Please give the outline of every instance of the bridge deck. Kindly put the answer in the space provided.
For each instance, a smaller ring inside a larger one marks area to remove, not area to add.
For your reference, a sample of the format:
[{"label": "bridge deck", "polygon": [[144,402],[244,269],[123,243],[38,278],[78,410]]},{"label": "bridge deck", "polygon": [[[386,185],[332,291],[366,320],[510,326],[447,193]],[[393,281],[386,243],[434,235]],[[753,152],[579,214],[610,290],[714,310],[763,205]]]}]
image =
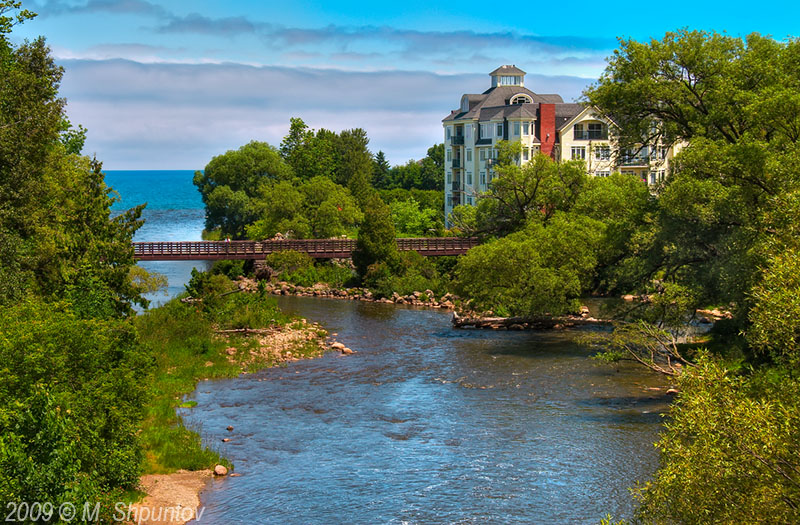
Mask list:
[{"label": "bridge deck", "polygon": [[[351,239],[309,239],[305,240],[228,241],[139,242],[133,242],[135,259],[145,261],[247,259],[261,259],[270,254],[281,251],[292,250],[306,253],[314,258],[350,258],[357,242]],[[461,255],[478,244],[476,238],[465,238],[448,237],[444,238],[397,238],[398,250],[405,251],[414,250],[425,256]]]}]

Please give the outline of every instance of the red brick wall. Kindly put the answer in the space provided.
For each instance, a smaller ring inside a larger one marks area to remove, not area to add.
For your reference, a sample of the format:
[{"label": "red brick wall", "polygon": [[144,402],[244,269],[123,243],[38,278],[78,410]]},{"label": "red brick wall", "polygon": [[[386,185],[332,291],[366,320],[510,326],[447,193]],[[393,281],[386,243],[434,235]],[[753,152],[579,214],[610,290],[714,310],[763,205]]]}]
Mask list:
[{"label": "red brick wall", "polygon": [[555,104],[550,104],[540,103],[539,108],[539,129],[540,133],[539,138],[541,143],[540,148],[541,152],[552,157],[556,138],[555,113]]}]

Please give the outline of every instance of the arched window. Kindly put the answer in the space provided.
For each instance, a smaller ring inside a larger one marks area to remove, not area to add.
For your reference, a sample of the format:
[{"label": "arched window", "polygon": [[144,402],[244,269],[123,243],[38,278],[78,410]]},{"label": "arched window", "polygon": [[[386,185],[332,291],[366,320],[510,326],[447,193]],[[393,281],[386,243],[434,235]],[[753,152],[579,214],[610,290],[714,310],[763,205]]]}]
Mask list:
[{"label": "arched window", "polygon": [[530,97],[526,95],[522,94],[513,97],[511,101],[512,105],[528,103],[532,103],[532,101]]}]

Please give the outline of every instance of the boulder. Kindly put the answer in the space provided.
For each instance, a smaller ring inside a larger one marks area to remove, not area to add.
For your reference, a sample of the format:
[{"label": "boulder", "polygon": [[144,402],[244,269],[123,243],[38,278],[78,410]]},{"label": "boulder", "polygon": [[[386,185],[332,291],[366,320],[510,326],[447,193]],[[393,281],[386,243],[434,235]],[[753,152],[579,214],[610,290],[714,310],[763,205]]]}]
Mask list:
[{"label": "boulder", "polygon": [[214,468],[214,475],[217,476],[226,476],[228,472],[228,470],[225,466],[221,465],[216,465]]},{"label": "boulder", "polygon": [[329,346],[333,349],[342,351],[343,350],[346,348],[344,344],[339,342],[332,342]]},{"label": "boulder", "polygon": [[229,431],[233,431],[234,429],[235,428],[231,425],[229,425],[226,429]]},{"label": "boulder", "polygon": [[345,347],[340,350],[341,354],[346,355],[350,355],[354,353],[355,353],[352,349]]}]

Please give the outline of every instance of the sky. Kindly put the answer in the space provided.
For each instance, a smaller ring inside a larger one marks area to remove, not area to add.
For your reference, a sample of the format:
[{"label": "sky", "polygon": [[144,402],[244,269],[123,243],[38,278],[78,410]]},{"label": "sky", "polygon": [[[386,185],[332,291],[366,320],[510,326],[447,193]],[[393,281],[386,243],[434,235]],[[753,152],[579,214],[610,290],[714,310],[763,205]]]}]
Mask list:
[{"label": "sky", "polygon": [[514,64],[527,72],[526,87],[537,93],[559,93],[567,102],[579,99],[582,91],[599,77],[619,38],[651,39],[680,28],[712,30],[740,37],[755,32],[781,39],[797,35],[800,2],[771,2],[767,10],[743,1],[711,2],[678,0],[652,3],[625,0],[588,4],[498,4],[468,0],[444,2],[406,0],[402,2],[209,0],[23,0],[23,7],[38,13],[38,18],[16,27],[11,37],[16,43],[44,35],[64,73],[60,94],[67,99],[69,119],[89,129],[84,153],[97,156],[107,169],[201,169],[213,157],[257,139],[278,146],[293,116],[302,118],[311,128],[337,131],[358,127],[366,129],[372,152],[383,151],[393,165],[424,157],[429,146],[443,140],[441,120],[457,107],[462,93],[481,93],[489,87],[488,73],[502,64]]}]

